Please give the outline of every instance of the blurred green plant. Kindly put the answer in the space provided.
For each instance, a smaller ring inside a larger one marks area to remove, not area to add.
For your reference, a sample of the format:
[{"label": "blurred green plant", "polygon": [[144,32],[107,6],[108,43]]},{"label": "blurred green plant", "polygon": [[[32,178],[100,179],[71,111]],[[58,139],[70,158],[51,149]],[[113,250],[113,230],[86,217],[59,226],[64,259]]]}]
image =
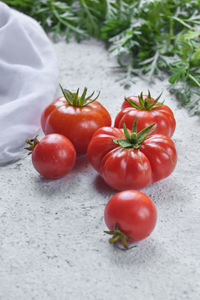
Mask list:
[{"label": "blurred green plant", "polygon": [[4,2],[9,5],[19,10],[27,13],[30,14],[32,7],[33,4],[34,6],[34,0],[8,0],[4,1],[1,2]]},{"label": "blurred green plant", "polygon": [[38,20],[47,32],[53,32],[53,37],[55,40],[61,35],[65,35],[68,42],[73,33],[78,41],[84,38],[88,38],[92,36],[106,41],[112,54],[117,56],[120,68],[125,72],[123,83],[126,87],[130,86],[134,80],[134,76],[144,76],[152,82],[155,77],[162,78],[164,73],[169,74],[169,91],[175,94],[181,105],[185,106],[190,109],[193,114],[200,114],[200,12],[200,0],[150,0],[146,1],[138,0],[62,0],[58,1],[52,0],[6,0],[4,2],[30,15]]}]

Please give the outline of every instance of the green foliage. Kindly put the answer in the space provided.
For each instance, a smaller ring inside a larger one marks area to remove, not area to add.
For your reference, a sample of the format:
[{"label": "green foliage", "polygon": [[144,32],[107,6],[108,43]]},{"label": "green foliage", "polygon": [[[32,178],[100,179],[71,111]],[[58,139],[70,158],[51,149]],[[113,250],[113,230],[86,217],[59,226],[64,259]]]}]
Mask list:
[{"label": "green foliage", "polygon": [[169,75],[170,91],[175,94],[181,104],[188,107],[193,113],[200,114],[200,12],[200,0],[150,0],[146,1],[138,0],[62,0],[58,1],[54,0],[6,0],[5,2],[14,7],[27,13],[38,20],[47,32],[53,32],[55,40],[61,34],[66,35],[66,40],[69,41],[71,35],[74,34],[78,41],[91,36],[105,40],[109,44],[109,49],[118,59],[120,69],[125,72],[123,84],[128,87],[133,81],[135,75],[144,76],[151,81],[156,77],[161,77],[164,71]]},{"label": "green foliage", "polygon": [[79,1],[80,5],[80,9],[78,14],[80,22],[80,26],[90,35],[99,38],[100,36],[101,31],[101,27],[104,21],[105,16],[107,12],[107,1],[105,0],[100,0],[102,1],[96,0],[81,0]]},{"label": "green foliage", "polygon": [[35,0],[22,0],[24,1],[20,0],[5,0],[7,1],[2,1],[9,5],[21,11],[28,13],[30,13],[33,3],[34,5]]},{"label": "green foliage", "polygon": [[88,33],[81,28],[79,15],[80,9],[80,5],[74,5],[79,4],[74,1],[60,0],[62,1],[48,0],[35,0],[33,8],[30,14],[39,21],[43,27],[47,32],[53,32],[53,37],[55,41],[61,34],[65,34],[66,39],[68,42],[72,33],[75,34],[76,39],[80,41],[80,37],[84,38],[88,38]]}]

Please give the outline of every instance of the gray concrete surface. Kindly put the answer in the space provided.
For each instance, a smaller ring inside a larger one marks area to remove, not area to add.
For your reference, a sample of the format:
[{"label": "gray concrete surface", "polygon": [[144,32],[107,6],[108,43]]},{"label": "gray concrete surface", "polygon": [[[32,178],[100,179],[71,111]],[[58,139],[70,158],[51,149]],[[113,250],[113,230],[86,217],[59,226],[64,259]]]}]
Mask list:
[{"label": "gray concrete surface", "polygon": [[103,218],[104,208],[108,200],[115,192],[105,185],[89,164],[86,157],[79,158],[73,171],[64,178],[54,181],[42,179],[32,167],[30,156],[13,164],[0,168],[0,299],[5,300],[53,299],[60,300],[127,300],[131,299],[142,300],[196,300],[200,299],[200,171],[200,150],[199,120],[195,117],[190,117],[186,111],[177,107],[175,100],[166,92],[166,82],[159,82],[155,85],[150,85],[138,79],[129,91],[125,91],[116,80],[119,76],[112,68],[117,64],[110,56],[102,44],[95,41],[86,41],[80,44],[60,42],[54,46],[59,60],[61,75],[61,83],[66,87],[72,89],[86,86],[91,90],[101,90],[101,101],[114,117],[119,110],[124,95],[138,94],[142,90],[146,91],[149,87],[155,97],[164,89],[163,100],[173,108],[177,122],[177,127],[174,137],[179,157],[176,169],[170,177],[143,190],[155,201],[158,211],[158,222],[155,230],[149,238],[139,243],[132,250],[122,251],[109,245],[106,237],[103,233],[105,226]]}]

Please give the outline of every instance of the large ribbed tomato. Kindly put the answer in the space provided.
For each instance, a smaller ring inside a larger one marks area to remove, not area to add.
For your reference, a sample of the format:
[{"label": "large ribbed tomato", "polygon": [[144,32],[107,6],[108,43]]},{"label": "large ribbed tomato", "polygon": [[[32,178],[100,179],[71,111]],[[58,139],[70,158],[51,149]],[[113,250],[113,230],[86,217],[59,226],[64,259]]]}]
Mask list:
[{"label": "large ribbed tomato", "polygon": [[125,122],[127,128],[131,129],[137,117],[138,120],[138,129],[139,131],[153,123],[155,123],[157,127],[156,133],[165,135],[169,137],[173,135],[176,125],[175,119],[172,110],[166,105],[162,103],[158,102],[160,96],[154,100],[151,96],[150,91],[148,95],[143,95],[141,92],[140,96],[134,96],[126,98],[122,105],[122,109],[116,117],[115,122],[115,127],[119,128],[123,128],[123,122]]},{"label": "large ribbed tomato", "polygon": [[153,124],[138,133],[136,129],[137,120],[136,118],[132,131],[128,130],[124,123],[124,131],[122,129],[107,127],[100,128],[94,134],[88,147],[88,156],[92,165],[100,174],[108,185],[117,190],[136,189],[141,189],[150,184],[166,177],[170,175],[174,169],[177,161],[177,156],[175,146],[172,140],[166,136],[159,134],[149,135],[153,133],[149,130],[155,125]]},{"label": "large ribbed tomato", "polygon": [[41,118],[41,122],[42,128],[45,134],[58,133],[63,135],[70,139],[74,146],[77,152],[82,153],[87,152],[87,148],[91,138],[93,134],[98,128],[111,125],[111,118],[107,110],[97,101],[95,101],[97,97],[93,100],[90,99],[93,94],[86,98],[87,89],[85,88],[83,93],[79,98],[78,93],[78,89],[76,93],[71,93],[70,91],[64,90],[63,91],[64,96],[57,99],[46,108],[43,113]]}]

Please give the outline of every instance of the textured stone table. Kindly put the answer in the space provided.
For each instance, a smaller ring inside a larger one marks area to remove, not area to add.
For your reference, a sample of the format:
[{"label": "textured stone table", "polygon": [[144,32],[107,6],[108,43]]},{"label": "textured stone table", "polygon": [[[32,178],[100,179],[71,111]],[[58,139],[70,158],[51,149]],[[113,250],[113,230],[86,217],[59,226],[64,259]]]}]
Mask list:
[{"label": "textured stone table", "polygon": [[61,75],[60,82],[69,89],[87,86],[90,91],[101,89],[101,101],[114,117],[118,111],[124,95],[137,94],[142,90],[151,89],[153,96],[157,96],[164,89],[162,99],[173,108],[177,122],[177,128],[174,136],[179,158],[176,169],[170,177],[143,190],[155,201],[158,211],[158,222],[153,234],[130,251],[123,251],[111,246],[103,232],[105,228],[103,217],[105,204],[115,191],[106,186],[89,164],[86,157],[80,157],[73,171],[64,178],[54,181],[42,179],[32,167],[30,156],[13,164],[0,168],[0,299],[5,300],[19,299],[24,300],[34,299],[71,300],[115,300],[122,299],[175,300],[200,300],[200,151],[199,120],[195,117],[190,117],[186,111],[177,107],[177,103],[165,88],[166,81],[151,86],[138,79],[129,91],[124,91],[117,79],[121,76],[112,68],[117,65],[100,42],[86,41],[80,44],[60,42],[54,46],[59,60]]}]

